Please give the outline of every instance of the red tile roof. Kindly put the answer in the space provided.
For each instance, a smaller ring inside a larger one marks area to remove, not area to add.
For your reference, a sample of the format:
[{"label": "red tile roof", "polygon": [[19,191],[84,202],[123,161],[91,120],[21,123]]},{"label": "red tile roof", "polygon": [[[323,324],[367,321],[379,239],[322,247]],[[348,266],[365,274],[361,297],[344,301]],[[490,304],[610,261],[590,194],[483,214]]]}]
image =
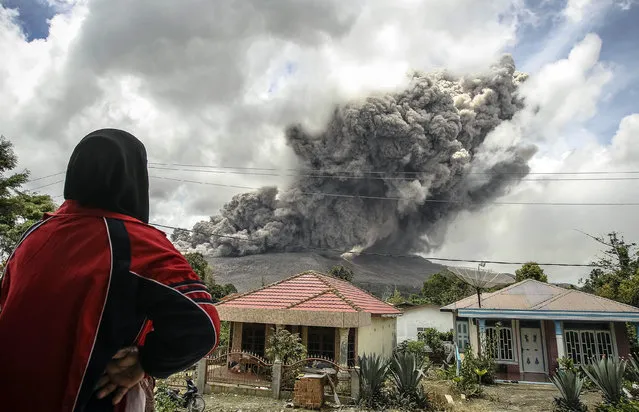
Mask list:
[{"label": "red tile roof", "polygon": [[398,315],[402,312],[390,305],[367,293],[348,282],[309,270],[252,292],[230,297],[219,303],[217,306],[242,308],[263,309],[284,309],[308,311],[357,312],[365,312],[375,315]]}]

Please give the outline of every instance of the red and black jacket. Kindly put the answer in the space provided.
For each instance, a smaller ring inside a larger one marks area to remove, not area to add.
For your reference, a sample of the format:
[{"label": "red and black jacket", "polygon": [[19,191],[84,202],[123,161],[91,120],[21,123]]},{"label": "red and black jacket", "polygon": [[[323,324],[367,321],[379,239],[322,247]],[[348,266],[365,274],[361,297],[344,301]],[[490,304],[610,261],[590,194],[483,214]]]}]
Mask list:
[{"label": "red and black jacket", "polygon": [[110,399],[97,401],[94,388],[108,361],[121,348],[138,344],[143,337],[145,343],[140,349],[140,361],[146,373],[157,378],[163,378],[191,366],[214,349],[218,342],[219,318],[207,289],[184,258],[174,247],[163,233],[136,219],[126,215],[81,207],[75,201],[66,201],[56,213],[49,215],[27,232],[7,263],[0,293],[0,410],[38,412],[113,411]]}]

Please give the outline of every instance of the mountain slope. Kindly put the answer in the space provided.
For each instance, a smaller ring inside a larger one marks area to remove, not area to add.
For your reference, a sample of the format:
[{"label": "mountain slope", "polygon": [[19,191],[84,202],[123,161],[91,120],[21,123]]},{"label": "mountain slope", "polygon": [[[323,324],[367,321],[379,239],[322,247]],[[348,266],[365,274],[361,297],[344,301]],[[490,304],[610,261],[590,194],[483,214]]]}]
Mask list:
[{"label": "mountain slope", "polygon": [[225,257],[207,258],[213,269],[217,283],[233,283],[241,293],[258,288],[265,284],[272,283],[307,270],[314,270],[325,273],[333,266],[342,265],[352,269],[355,274],[353,283],[379,296],[392,293],[396,286],[403,293],[416,293],[420,290],[424,281],[431,275],[439,272],[445,268],[418,256],[402,257],[392,257],[368,255],[357,256],[350,261],[345,260],[338,255],[308,252],[298,253],[280,253],[252,255],[240,257]]}]

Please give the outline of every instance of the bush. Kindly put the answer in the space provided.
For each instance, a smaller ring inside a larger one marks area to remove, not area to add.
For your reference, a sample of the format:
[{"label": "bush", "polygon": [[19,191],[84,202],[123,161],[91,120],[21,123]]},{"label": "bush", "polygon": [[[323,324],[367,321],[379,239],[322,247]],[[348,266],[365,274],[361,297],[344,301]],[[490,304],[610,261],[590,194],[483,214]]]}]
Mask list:
[{"label": "bush", "polygon": [[619,404],[615,405],[605,404],[598,405],[596,408],[596,412],[635,412],[639,411],[639,401],[635,400],[622,400]]},{"label": "bush", "polygon": [[347,281],[348,282],[352,282],[354,276],[354,272],[350,269],[340,265],[332,267],[329,271],[328,274],[336,278]]},{"label": "bush", "polygon": [[397,345],[394,353],[402,355],[407,354],[411,354],[415,356],[419,367],[422,368],[428,364],[429,360],[428,351],[426,346],[426,342],[420,340],[416,341],[410,340],[406,340]]},{"label": "bush", "polygon": [[436,359],[438,364],[445,359],[445,351],[444,342],[442,338],[448,335],[440,333],[437,329],[433,328],[427,328],[426,330],[418,333],[418,340],[425,342],[428,347],[431,351],[431,358]]},{"label": "bush", "polygon": [[177,410],[180,406],[169,394],[169,388],[167,384],[163,381],[158,381],[157,383],[155,397],[154,395],[155,407],[155,412],[173,412]]},{"label": "bush", "polygon": [[569,371],[578,374],[581,379],[582,377],[583,383],[583,390],[591,390],[595,388],[594,383],[589,379],[588,379],[583,370],[575,365],[574,360],[570,357],[564,357],[558,359],[559,369]]},{"label": "bush", "polygon": [[453,342],[454,340],[454,335],[453,330],[451,330],[447,332],[439,332],[439,339],[446,342]]},{"label": "bush", "polygon": [[306,348],[303,344],[299,334],[293,334],[284,328],[277,331],[271,327],[271,333],[268,339],[267,346],[265,353],[268,360],[273,362],[277,359],[286,364],[302,360],[307,356]]},{"label": "bush", "polygon": [[460,371],[460,375],[452,379],[459,391],[469,397],[474,397],[479,396],[483,393],[482,384],[493,384],[495,378],[496,366],[494,360],[490,357],[483,353],[479,356],[475,355],[470,347],[468,347],[461,365]]}]

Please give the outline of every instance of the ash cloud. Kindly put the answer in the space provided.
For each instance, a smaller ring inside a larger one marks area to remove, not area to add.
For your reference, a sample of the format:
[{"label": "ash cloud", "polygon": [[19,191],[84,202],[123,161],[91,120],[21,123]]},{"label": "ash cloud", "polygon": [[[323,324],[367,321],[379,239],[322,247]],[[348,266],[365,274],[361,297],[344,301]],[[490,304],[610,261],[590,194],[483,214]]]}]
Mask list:
[{"label": "ash cloud", "polygon": [[[302,166],[293,182],[285,190],[269,187],[235,196],[211,220],[197,223],[192,234],[184,232],[175,233],[173,238],[179,248],[195,250],[214,256],[233,256],[302,250],[308,248],[328,248],[340,250],[363,249],[388,253],[407,253],[428,250],[441,244],[448,223],[459,211],[479,209],[504,194],[529,172],[528,161],[534,153],[534,148],[517,144],[506,147],[483,146],[486,136],[501,123],[512,119],[524,103],[516,94],[518,86],[527,76],[517,72],[512,57],[506,56],[482,75],[460,77],[446,72],[414,73],[407,88],[399,92],[377,95],[336,108],[324,131],[310,134],[302,125],[290,125],[286,131],[287,141]],[[345,195],[345,197],[327,196],[321,193]]]}]

